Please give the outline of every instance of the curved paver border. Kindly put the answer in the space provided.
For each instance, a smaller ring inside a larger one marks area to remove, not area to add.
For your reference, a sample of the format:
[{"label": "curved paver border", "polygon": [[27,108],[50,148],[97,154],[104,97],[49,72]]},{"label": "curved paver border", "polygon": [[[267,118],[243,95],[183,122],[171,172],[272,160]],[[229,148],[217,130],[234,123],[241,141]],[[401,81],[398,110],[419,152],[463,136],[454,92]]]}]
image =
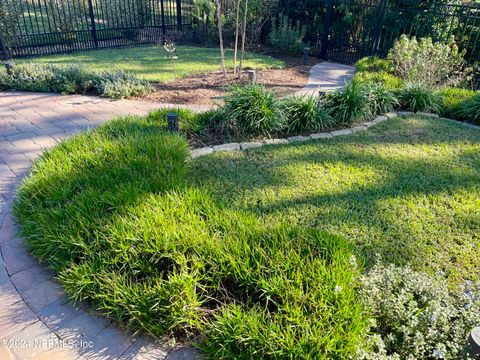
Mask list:
[{"label": "curved paver border", "polygon": [[480,129],[480,126],[469,123],[441,117],[435,113],[397,111],[399,112],[392,112],[376,117],[370,121],[359,124],[353,127],[328,132],[314,133],[304,136],[300,135],[286,138],[270,139],[254,142],[230,143],[209,147],[205,147],[191,150],[190,154],[191,158],[196,158],[208,155],[212,153],[225,151],[229,152],[234,151],[243,151],[248,149],[281,144],[289,144],[302,142],[312,140],[331,138],[339,136],[346,135],[361,131],[365,131],[369,128],[388,120],[400,116],[410,116],[414,115],[435,118],[446,121],[449,121],[461,124],[467,127],[475,129]]}]

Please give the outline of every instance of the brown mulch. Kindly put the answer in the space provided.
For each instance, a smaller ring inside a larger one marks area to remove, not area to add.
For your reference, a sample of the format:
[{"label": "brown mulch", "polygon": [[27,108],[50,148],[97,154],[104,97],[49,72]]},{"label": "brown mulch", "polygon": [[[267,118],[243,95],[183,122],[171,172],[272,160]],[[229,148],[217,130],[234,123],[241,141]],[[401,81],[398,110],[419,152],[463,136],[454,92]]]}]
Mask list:
[{"label": "brown mulch", "polygon": [[[226,95],[230,85],[243,83],[247,82],[246,73],[240,81],[230,70],[226,77],[221,71],[209,72],[190,76],[186,78],[179,79],[166,83],[161,83],[155,84],[156,91],[139,99],[143,100],[157,102],[177,104],[187,104],[212,105],[221,103],[222,97]],[[260,70],[258,76],[258,82],[267,88],[274,91],[281,97],[293,94],[304,87],[308,81],[309,70],[317,61],[311,58],[309,65],[303,65],[302,59],[290,58],[285,58],[286,66],[284,69],[276,69]]]}]

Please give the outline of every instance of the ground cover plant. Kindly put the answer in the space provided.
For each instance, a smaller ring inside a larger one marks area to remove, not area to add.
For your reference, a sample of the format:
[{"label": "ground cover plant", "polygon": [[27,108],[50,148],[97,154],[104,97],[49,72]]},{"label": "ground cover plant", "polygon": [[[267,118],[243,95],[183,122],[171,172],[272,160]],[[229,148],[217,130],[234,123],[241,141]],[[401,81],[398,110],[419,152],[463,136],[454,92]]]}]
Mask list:
[{"label": "ground cover plant", "polygon": [[[217,48],[207,48],[188,46],[176,46],[177,52],[176,70],[174,73],[172,62],[162,46],[149,46],[151,47],[131,48],[91,51],[61,55],[54,55],[35,58],[35,62],[46,63],[58,65],[81,64],[86,65],[90,69],[99,71],[117,69],[127,72],[141,79],[153,82],[165,82],[174,80],[176,76],[180,78],[199,73],[219,70],[220,54]],[[253,69],[278,68],[284,68],[284,62],[268,56],[252,53],[245,53],[244,67]],[[233,68],[233,50],[225,50],[226,67]],[[32,60],[20,60],[25,63]]]},{"label": "ground cover plant", "polygon": [[[232,209],[210,195],[206,188],[187,179],[187,145],[181,137],[168,134],[152,119],[131,117],[108,123],[96,130],[74,137],[49,152],[34,166],[33,173],[22,186],[15,211],[33,253],[56,271],[70,299],[86,300],[113,319],[134,329],[145,331],[155,336],[170,334],[184,339],[204,332],[207,337],[201,348],[213,358],[225,358],[330,357],[337,353],[354,355],[367,325],[362,305],[355,300],[359,269],[352,261],[352,247],[345,239],[321,231],[278,223],[271,226],[245,211]],[[239,322],[245,326],[232,332]]]},{"label": "ground cover plant", "polygon": [[107,70],[101,71],[93,71],[82,65],[74,65],[60,66],[49,64],[33,63],[17,64],[8,72],[0,72],[0,90],[13,90],[43,92],[53,92],[67,94],[91,94],[116,99],[120,99],[147,94],[153,91],[152,87],[147,81],[138,79],[130,74],[118,70],[116,71]]},{"label": "ground cover plant", "polygon": [[[358,347],[372,356],[377,351],[364,341],[368,317],[394,308],[371,308],[361,303],[361,289],[381,283],[385,272],[380,271],[369,285],[358,281],[359,272],[375,267],[378,258],[401,267],[407,264],[415,271],[423,271],[433,278],[443,272],[447,291],[454,291],[468,280],[478,280],[480,197],[480,132],[453,123],[413,116],[393,119],[363,133],[293,145],[271,147],[236,153],[219,153],[190,162],[186,160],[186,143],[181,137],[165,134],[155,118],[129,118],[107,124],[97,130],[68,140],[42,158],[22,187],[14,211],[33,253],[57,272],[71,299],[86,299],[116,321],[155,335],[170,334],[185,338],[203,331],[204,339],[200,346],[208,358],[353,358]],[[372,329],[381,336],[404,331],[385,317],[384,327]],[[392,304],[403,301],[404,284],[392,283]],[[432,306],[449,294],[438,296],[432,280]],[[392,344],[398,351],[408,351],[408,342]],[[412,325],[424,313],[411,312]],[[452,336],[451,328],[442,328],[445,338]],[[428,328],[419,330],[426,336]]]}]

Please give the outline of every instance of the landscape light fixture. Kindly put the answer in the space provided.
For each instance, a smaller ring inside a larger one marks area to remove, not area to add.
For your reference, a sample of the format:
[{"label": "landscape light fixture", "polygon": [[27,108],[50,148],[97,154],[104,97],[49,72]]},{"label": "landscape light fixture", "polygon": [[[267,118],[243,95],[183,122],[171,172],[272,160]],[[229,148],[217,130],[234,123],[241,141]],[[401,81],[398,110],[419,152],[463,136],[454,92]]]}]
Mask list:
[{"label": "landscape light fixture", "polygon": [[469,356],[469,358],[477,358],[480,354],[480,327],[475,327],[471,332],[468,340],[468,344],[466,349],[465,349]]},{"label": "landscape light fixture", "polygon": [[6,61],[5,64],[4,64],[8,75],[12,75],[14,66],[15,66],[15,63],[12,61]]},{"label": "landscape light fixture", "polygon": [[178,113],[172,112],[167,114],[168,131],[171,132],[178,132],[179,130],[179,118]]}]

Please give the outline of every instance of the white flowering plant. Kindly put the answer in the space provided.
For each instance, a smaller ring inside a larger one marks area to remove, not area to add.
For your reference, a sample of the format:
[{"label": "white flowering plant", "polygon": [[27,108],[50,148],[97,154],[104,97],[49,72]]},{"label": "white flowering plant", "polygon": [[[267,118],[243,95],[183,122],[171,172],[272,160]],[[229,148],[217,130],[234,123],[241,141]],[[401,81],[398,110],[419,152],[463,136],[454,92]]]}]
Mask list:
[{"label": "white flowering plant", "polygon": [[372,314],[372,319],[367,343],[357,354],[357,359],[448,359],[473,358],[465,351],[470,331],[475,327],[480,325],[480,283],[466,282],[457,292],[447,288],[447,282],[442,273],[435,276],[415,271],[409,267],[398,267],[394,265],[384,265],[379,262],[363,277],[361,295]]}]

